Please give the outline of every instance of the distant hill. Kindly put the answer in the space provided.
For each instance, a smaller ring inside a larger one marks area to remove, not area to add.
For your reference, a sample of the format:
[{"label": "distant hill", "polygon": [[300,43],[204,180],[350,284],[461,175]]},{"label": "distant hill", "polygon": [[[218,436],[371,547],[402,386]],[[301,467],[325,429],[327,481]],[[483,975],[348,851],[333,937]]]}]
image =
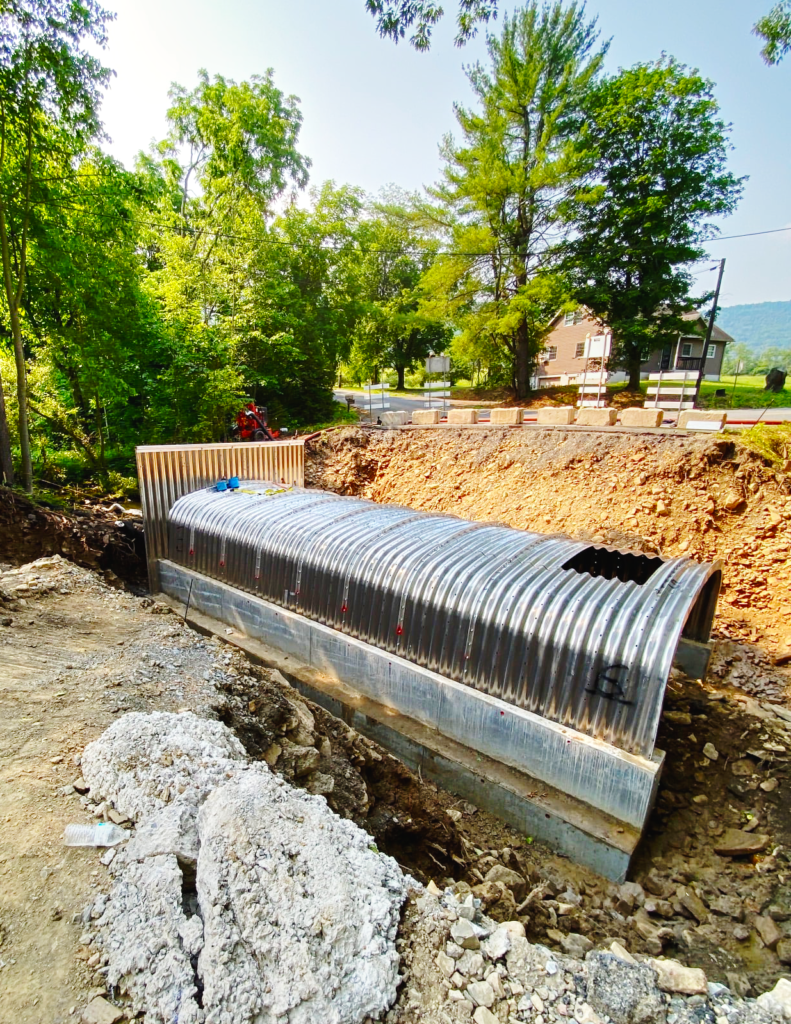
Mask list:
[{"label": "distant hill", "polygon": [[716,322],[739,343],[743,343],[757,352],[770,348],[791,348],[791,301],[780,301],[754,304],[745,304],[722,308]]}]

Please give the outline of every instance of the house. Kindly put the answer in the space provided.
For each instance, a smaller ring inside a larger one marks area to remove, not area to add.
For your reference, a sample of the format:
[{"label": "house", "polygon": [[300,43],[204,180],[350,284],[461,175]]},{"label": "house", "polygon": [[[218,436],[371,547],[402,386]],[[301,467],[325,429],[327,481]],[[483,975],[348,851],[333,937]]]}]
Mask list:
[{"label": "house", "polygon": [[[583,307],[571,313],[559,313],[554,322],[539,357],[534,387],[543,387],[576,383],[578,374],[600,368],[602,359],[609,357],[612,334]],[[697,311],[683,315],[689,325],[688,332],[680,335],[660,349],[650,352],[641,366],[641,376],[645,378],[660,371],[671,370],[699,370],[703,359],[704,380],[719,380],[726,344],[734,339],[715,324],[710,342],[704,355],[707,323]],[[609,374],[610,383],[628,379],[625,373],[618,371]]]}]

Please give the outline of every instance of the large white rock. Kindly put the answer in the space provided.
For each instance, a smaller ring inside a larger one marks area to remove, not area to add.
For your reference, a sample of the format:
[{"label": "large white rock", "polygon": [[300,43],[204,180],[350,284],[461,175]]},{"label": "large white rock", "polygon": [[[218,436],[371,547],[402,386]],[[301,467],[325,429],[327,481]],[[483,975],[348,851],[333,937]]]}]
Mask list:
[{"label": "large white rock", "polygon": [[388,1008],[395,1001],[398,967],[395,939],[402,903],[406,895],[405,879],[395,862],[372,849],[370,837],[352,823],[333,814],[322,798],[310,796],[271,776],[248,771],[229,782],[206,799],[199,816],[198,896],[204,921],[205,940],[199,963],[207,1024],[273,1024],[287,1019],[290,1024],[355,1024]]},{"label": "large white rock", "polygon": [[155,713],[131,713],[119,719],[85,749],[82,759],[83,776],[94,798],[109,801],[121,813],[136,821],[176,801],[198,804],[215,788],[244,766],[249,761],[243,746],[228,728],[221,723],[200,718],[191,713]]},{"label": "large white rock", "polygon": [[107,982],[112,988],[119,987],[130,995],[134,1011],[146,1011],[146,1024],[169,1024],[176,1019],[181,1024],[198,1024],[205,1019],[197,1001],[197,982],[191,958],[202,946],[202,923],[199,917],[186,915],[182,906],[182,873],[174,856],[154,856],[141,863],[129,862],[117,877],[103,916],[98,922],[104,936],[104,950],[109,956]]},{"label": "large white rock", "polygon": [[[107,801],[138,822],[137,834],[114,860],[115,884],[99,924],[109,959],[107,980],[129,992],[136,1010],[144,1010],[147,1024],[293,1024],[356,1024],[387,1009],[395,1000],[399,965],[394,942],[408,883],[394,860],[377,852],[368,834],[330,810],[324,799],[293,788],[260,763],[250,763],[241,744],[225,726],[190,714],[125,715],[85,750],[82,765],[94,798]],[[202,1008],[197,1002],[198,982],[203,987]],[[194,876],[197,890],[189,891]]]},{"label": "large white rock", "polygon": [[780,979],[771,991],[759,995],[756,1001],[759,1006],[775,1017],[782,1020],[791,1020],[791,981],[784,979]]}]

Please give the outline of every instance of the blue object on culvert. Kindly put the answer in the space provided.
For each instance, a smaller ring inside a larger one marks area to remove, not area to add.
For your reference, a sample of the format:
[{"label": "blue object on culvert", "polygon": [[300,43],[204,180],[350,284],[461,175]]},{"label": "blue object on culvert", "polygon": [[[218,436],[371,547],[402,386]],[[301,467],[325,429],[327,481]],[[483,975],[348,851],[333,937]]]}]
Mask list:
[{"label": "blue object on culvert", "polygon": [[232,490],[239,489],[240,485],[239,477],[234,476],[229,478],[228,483],[228,487]]},{"label": "blue object on culvert", "polygon": [[224,480],[219,480],[216,485],[216,491],[221,492],[225,492],[228,488],[228,483]]}]

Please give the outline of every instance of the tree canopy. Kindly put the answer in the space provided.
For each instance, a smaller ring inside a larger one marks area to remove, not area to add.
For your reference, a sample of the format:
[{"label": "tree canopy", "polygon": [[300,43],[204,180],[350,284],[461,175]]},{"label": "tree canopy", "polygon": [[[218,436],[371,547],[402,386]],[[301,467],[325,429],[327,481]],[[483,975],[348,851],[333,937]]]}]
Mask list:
[{"label": "tree canopy", "polygon": [[[410,43],[418,52],[430,49],[432,29],[444,15],[444,8],[434,0],[365,0],[367,10],[375,17],[380,35],[397,42],[405,37],[411,29]],[[498,16],[498,0],[458,0],[456,45],[460,46],[476,35],[478,25]]]},{"label": "tree canopy", "polygon": [[443,180],[430,191],[435,203],[426,214],[445,229],[455,256],[439,261],[427,277],[426,287],[433,300],[428,306],[457,316],[466,334],[503,345],[512,357],[514,386],[518,397],[526,397],[535,358],[563,293],[558,282],[549,280],[557,265],[557,242],[561,228],[561,199],[581,172],[573,143],[581,128],[585,98],[600,72],[607,46],[599,44],[595,20],[586,19],[584,5],[555,3],[547,8],[533,2],[504,20],[500,38],[488,37],[488,67],[476,63],[467,73],[478,103],[477,109],[455,108],[462,141],[447,137],[441,149],[445,164]]},{"label": "tree canopy", "polygon": [[764,45],[761,51],[761,56],[768,65],[777,65],[791,50],[791,0],[780,0],[769,12],[756,23],[753,30],[756,35],[764,41]]},{"label": "tree canopy", "polygon": [[[421,385],[429,352],[450,352],[452,377],[480,375],[525,399],[540,371],[540,354],[557,313],[585,304],[613,327],[617,360],[633,371],[645,346],[659,345],[682,311],[702,303],[686,267],[704,254],[712,220],[732,210],[742,184],[727,171],[728,127],[722,123],[710,83],[669,58],[606,76],[602,67],[607,47],[582,3],[534,1],[514,10],[487,39],[487,58],[467,70],[474,101],[455,110],[459,133],[442,141],[442,179],[420,198],[390,187],[374,198],[350,184],[309,182],[310,161],[299,144],[303,118],[298,99],[282,90],[272,69],[240,82],[201,70],[192,86],[175,84],[169,94],[165,135],[128,170],[101,151],[100,99],[112,73],[98,59],[112,17],[93,0],[0,0],[0,434],[0,473],[7,483],[19,471],[23,485],[87,473],[112,489],[130,472],[136,443],[227,440],[239,409],[250,399],[267,406],[274,426],[305,427],[344,416],[332,392],[338,377]],[[383,34],[425,47],[442,9],[427,0],[369,0]],[[460,0],[458,42],[497,13],[494,0]]]},{"label": "tree canopy", "polygon": [[684,329],[683,314],[693,308],[691,265],[705,256],[705,243],[712,235],[711,217],[728,215],[735,207],[744,184],[727,170],[729,128],[721,119],[711,83],[668,57],[652,65],[638,65],[603,80],[590,91],[576,149],[588,169],[563,206],[574,232],[564,247],[564,266],[573,296],[613,331],[614,344],[610,364],[628,369],[631,386],[636,387],[644,355]]}]

